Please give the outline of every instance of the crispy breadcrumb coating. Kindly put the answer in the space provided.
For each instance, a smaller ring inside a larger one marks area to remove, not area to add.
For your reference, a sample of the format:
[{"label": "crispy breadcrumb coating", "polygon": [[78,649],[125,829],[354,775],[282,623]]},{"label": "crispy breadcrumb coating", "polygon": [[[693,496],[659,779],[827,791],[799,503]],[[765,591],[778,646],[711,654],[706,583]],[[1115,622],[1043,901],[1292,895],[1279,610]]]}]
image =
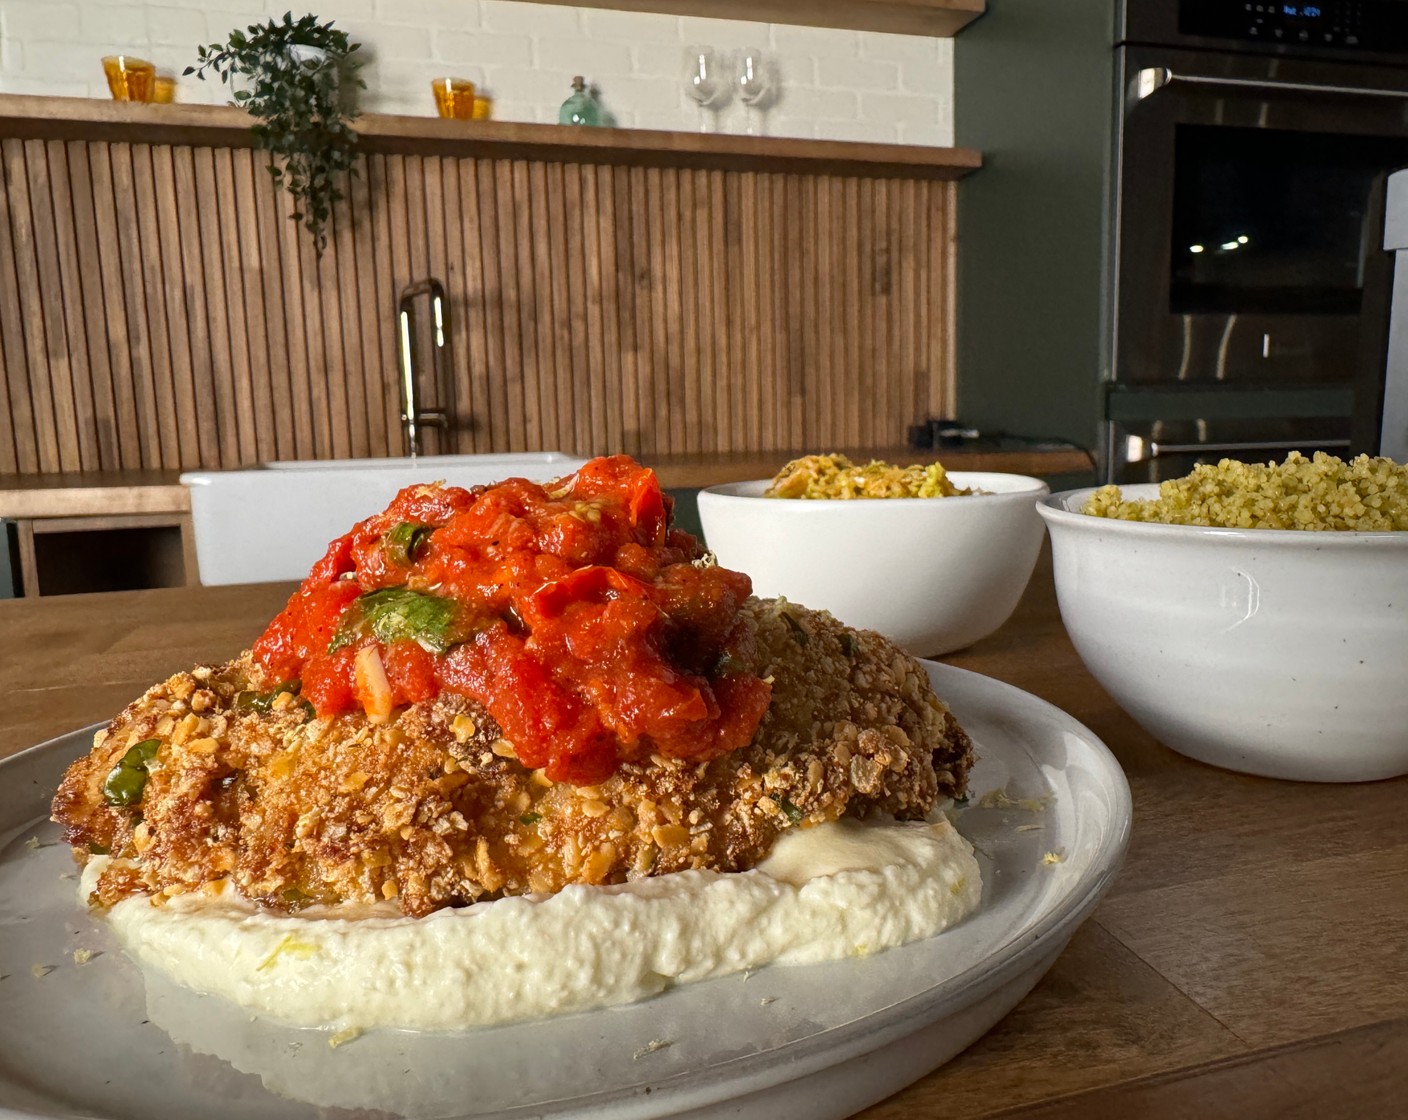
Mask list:
[{"label": "crispy breadcrumb coating", "polygon": [[[520,764],[489,714],[476,702],[448,692],[404,709],[388,724],[376,725],[360,714],[314,720],[292,692],[277,693],[265,712],[236,704],[239,693],[271,687],[247,655],[220,667],[197,668],[153,687],[95,737],[93,750],[71,766],[54,800],[53,812],[81,860],[96,851],[115,856],[94,893],[102,906],[141,892],[155,897],[230,889],[277,910],[297,910],[309,904],[395,902],[412,917],[501,895],[556,891],[567,885],[612,883],[688,869],[743,870],[759,863],[782,831],[847,816],[924,817],[940,798],[964,793],[972,744],[933,692],[922,666],[878,634],[849,630],[825,613],[755,598],[744,608],[756,629],[756,673],[773,679],[773,702],[750,746],[705,764],[654,757],[626,765],[598,787],[559,784]],[[150,739],[160,740],[138,804],[111,805],[103,785],[130,747]]]}]

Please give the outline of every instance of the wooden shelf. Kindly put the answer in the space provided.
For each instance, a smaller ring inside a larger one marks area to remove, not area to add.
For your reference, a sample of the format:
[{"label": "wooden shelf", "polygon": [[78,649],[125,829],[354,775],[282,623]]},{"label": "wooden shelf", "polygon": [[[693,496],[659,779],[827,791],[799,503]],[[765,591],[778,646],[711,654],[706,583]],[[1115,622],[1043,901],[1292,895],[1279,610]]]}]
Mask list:
[{"label": "wooden shelf", "polygon": [[952,37],[985,12],[985,0],[537,0],[544,3],[564,4],[631,11],[708,17],[942,37]]},{"label": "wooden shelf", "polygon": [[[981,167],[981,154],[972,149],[631,129],[593,129],[498,121],[452,121],[431,117],[367,114],[355,122],[365,151],[402,154],[461,155],[646,166],[701,167],[740,170],[804,170],[810,173],[954,180]],[[248,113],[232,106],[131,104],[84,98],[0,95],[0,137],[55,140],[97,140],[227,147],[252,147]]]}]

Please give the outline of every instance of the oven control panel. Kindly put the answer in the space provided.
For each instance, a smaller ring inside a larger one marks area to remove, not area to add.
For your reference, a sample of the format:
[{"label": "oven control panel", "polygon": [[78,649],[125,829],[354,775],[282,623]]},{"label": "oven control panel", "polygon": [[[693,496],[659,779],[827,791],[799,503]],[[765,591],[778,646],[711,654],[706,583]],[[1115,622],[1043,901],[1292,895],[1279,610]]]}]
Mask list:
[{"label": "oven control panel", "polygon": [[1191,0],[1180,0],[1179,31],[1184,34],[1292,47],[1352,49],[1357,48],[1376,53],[1408,52],[1408,3],[1403,0]]}]

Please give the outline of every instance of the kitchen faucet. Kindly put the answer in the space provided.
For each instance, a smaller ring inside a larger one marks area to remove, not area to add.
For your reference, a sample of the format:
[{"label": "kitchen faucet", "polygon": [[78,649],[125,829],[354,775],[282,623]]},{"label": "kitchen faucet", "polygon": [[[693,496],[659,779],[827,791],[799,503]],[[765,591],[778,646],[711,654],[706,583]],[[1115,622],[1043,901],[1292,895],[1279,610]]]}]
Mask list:
[{"label": "kitchen faucet", "polygon": [[432,370],[435,386],[443,392],[449,382],[445,379],[450,367],[449,354],[449,328],[445,288],[438,279],[429,278],[408,285],[401,291],[398,306],[399,360],[402,404],[401,418],[411,457],[417,458],[422,452],[422,427],[436,427],[445,432],[450,426],[450,415],[442,410],[421,411],[418,400],[416,353],[416,326],[415,303],[422,296],[430,296],[434,325],[432,340],[434,351]]}]

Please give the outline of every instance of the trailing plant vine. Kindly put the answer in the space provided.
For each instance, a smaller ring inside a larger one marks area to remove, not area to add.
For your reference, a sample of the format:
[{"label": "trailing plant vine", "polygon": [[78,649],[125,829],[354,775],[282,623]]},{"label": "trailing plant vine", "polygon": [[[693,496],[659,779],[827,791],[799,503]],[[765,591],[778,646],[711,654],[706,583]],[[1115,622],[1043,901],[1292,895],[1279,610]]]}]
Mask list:
[{"label": "trailing plant vine", "polygon": [[257,147],[270,153],[269,173],[294,199],[293,219],[304,223],[320,255],[327,243],[327,229],[333,204],[343,197],[342,176],[354,172],[358,135],[349,122],[357,115],[349,96],[352,87],[366,88],[357,74],[360,44],[351,41],[346,33],[310,14],[294,19],[289,11],[282,18],[231,32],[226,43],[198,47],[198,64],[183,71],[203,79],[212,71],[225,84],[240,76],[232,97],[257,119],[252,129]]}]

